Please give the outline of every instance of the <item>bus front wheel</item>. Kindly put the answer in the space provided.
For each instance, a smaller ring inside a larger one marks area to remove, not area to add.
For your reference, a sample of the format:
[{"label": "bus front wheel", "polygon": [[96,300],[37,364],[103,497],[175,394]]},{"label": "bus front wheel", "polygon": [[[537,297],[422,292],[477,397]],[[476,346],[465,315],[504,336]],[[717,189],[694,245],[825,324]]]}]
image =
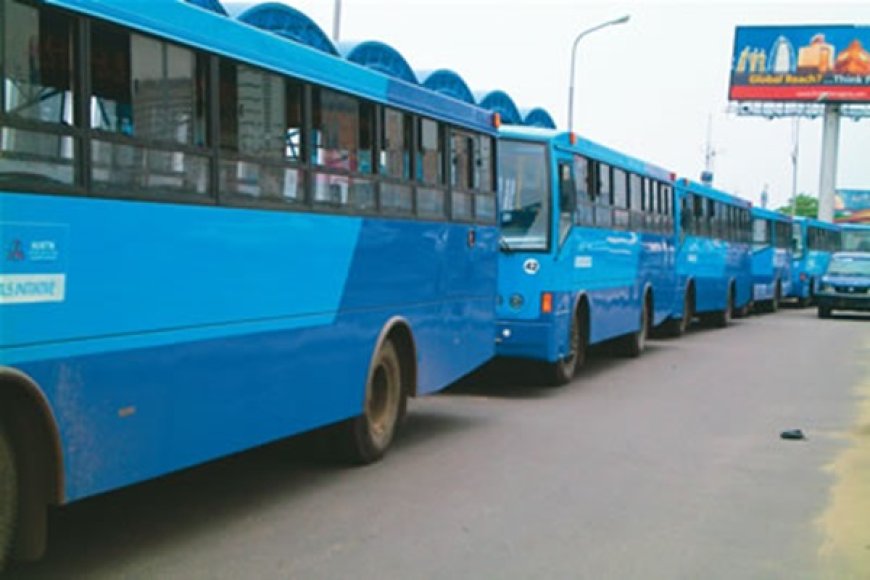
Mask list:
[{"label": "bus front wheel", "polygon": [[0,424],[0,573],[5,567],[14,535],[18,501],[17,496],[17,472],[13,448],[9,438]]},{"label": "bus front wheel", "polygon": [[550,363],[550,382],[551,386],[561,386],[571,381],[580,367],[585,363],[585,359],[587,346],[587,339],[585,330],[585,326],[582,322],[583,319],[575,316],[570,328],[569,347],[569,352],[562,358],[554,363]]},{"label": "bus front wheel", "polygon": [[376,461],[383,457],[393,440],[406,411],[407,401],[407,392],[402,382],[402,362],[393,340],[387,339],[380,348],[374,359],[366,387],[363,413],[341,425],[338,435],[338,444],[342,455],[352,463],[367,464]]}]

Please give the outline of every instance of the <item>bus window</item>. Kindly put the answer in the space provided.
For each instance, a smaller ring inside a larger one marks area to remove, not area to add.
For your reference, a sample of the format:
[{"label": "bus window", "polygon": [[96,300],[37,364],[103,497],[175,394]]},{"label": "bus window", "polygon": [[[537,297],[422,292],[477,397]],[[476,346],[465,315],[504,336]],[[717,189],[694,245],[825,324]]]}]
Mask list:
[{"label": "bus window", "polygon": [[302,175],[299,170],[284,166],[287,160],[298,160],[301,152],[302,88],[298,83],[286,81],[281,77],[263,70],[222,60],[219,68],[220,98],[219,108],[221,124],[220,145],[223,153],[220,163],[220,191],[232,197],[277,201],[297,202],[303,199]]},{"label": "bus window", "polygon": [[493,138],[483,135],[476,135],[475,140],[475,151],[474,166],[476,171],[475,184],[475,217],[478,222],[493,225],[496,221],[496,199],[493,191],[494,175],[494,162],[493,158],[494,142]]},{"label": "bus window", "polygon": [[474,153],[474,140],[471,135],[460,131],[452,130],[450,143],[451,149],[451,164],[450,181],[453,189],[451,193],[451,217],[460,221],[469,221],[473,219],[473,197],[471,193],[474,184],[475,172],[473,157]]},{"label": "bus window", "polygon": [[[95,188],[109,195],[143,195],[150,191],[161,193],[204,194],[209,193],[209,162],[205,145],[205,102],[207,61],[188,49],[134,33],[123,32],[113,27],[94,24],[91,36],[92,93],[90,97],[90,125],[99,134],[91,143],[91,178]],[[202,155],[183,150],[178,145],[203,147]],[[163,143],[160,148],[153,147],[151,143]],[[129,139],[118,139],[118,133]]]},{"label": "bus window", "polygon": [[595,197],[592,185],[592,174],[590,170],[590,162],[585,156],[574,155],[574,172],[576,192],[576,202],[577,206],[576,215],[576,223],[586,226],[590,226],[594,225],[594,209],[593,205]]},{"label": "bus window", "polygon": [[631,228],[634,231],[640,231],[646,228],[646,223],[644,213],[644,200],[643,179],[638,175],[631,172],[628,177],[629,202],[631,210],[630,218]]},{"label": "bus window", "polygon": [[771,234],[769,224],[767,220],[758,218],[752,220],[752,241],[754,246],[765,246],[770,245],[771,237],[770,239]]},{"label": "bus window", "polygon": [[420,217],[446,218],[446,194],[443,188],[444,181],[443,176],[444,143],[442,127],[435,121],[421,117],[418,121],[418,130],[416,160],[416,170],[417,180],[419,184],[417,188],[417,210]]},{"label": "bus window", "polygon": [[612,185],[613,191],[614,221],[613,226],[620,229],[629,229],[630,223],[628,205],[629,201],[627,187],[627,174],[621,169],[613,168],[613,178]]},{"label": "bus window", "polygon": [[338,205],[350,205],[360,211],[372,211],[376,207],[373,184],[370,179],[358,176],[350,177],[347,173],[370,174],[372,170],[372,141],[374,118],[374,107],[371,103],[327,89],[317,87],[312,90],[312,160],[320,169],[314,178],[314,201],[319,204]]},{"label": "bus window", "polygon": [[410,178],[411,144],[411,117],[403,112],[385,107],[382,112],[381,135],[381,145],[379,157],[379,173],[383,177],[380,187],[380,197],[381,209],[388,212],[396,212],[409,214],[413,212],[413,204],[412,189],[407,182]]},{"label": "bus window", "polygon": [[513,250],[544,250],[548,248],[550,213],[550,190],[546,151],[544,144],[505,140],[499,144],[498,167],[500,206],[500,219],[504,245]]},{"label": "bus window", "polygon": [[[72,49],[72,20],[57,11],[5,0],[0,7],[6,14],[0,22],[0,35],[2,46],[0,57],[4,98],[0,107],[0,175],[5,179],[57,184],[72,185],[76,182],[73,160],[75,156],[76,140],[71,134],[74,107]],[[19,122],[25,122],[26,126],[14,127]]]},{"label": "bus window", "polygon": [[595,222],[596,226],[608,228],[612,226],[614,222],[612,200],[612,191],[611,168],[608,164],[598,163],[596,169],[598,188],[596,195]]},{"label": "bus window", "polygon": [[573,171],[573,164],[569,161],[560,161],[558,165],[559,177],[559,206],[560,218],[559,222],[560,236],[560,243],[562,243],[568,234],[573,223],[573,215],[576,205],[576,190],[575,179]]}]

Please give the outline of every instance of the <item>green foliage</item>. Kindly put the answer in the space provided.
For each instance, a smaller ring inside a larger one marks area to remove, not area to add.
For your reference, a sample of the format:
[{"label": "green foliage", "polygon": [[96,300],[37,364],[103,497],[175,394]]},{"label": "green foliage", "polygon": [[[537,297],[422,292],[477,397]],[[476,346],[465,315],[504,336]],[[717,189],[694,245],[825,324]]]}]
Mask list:
[{"label": "green foliage", "polygon": [[[818,214],[818,199],[813,196],[805,194],[799,194],[796,199],[794,215],[813,218],[817,218]],[[788,215],[792,215],[792,205],[787,205],[782,207],[778,208],[778,212]]]}]

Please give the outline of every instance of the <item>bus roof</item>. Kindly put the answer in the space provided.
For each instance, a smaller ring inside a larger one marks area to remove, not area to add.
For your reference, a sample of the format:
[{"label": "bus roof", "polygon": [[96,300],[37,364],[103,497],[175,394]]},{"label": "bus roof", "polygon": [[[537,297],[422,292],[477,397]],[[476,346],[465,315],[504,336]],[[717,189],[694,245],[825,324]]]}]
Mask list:
[{"label": "bus roof", "polygon": [[792,219],[795,222],[822,229],[833,231],[840,231],[841,225],[803,216],[793,216]]},{"label": "bus roof", "polygon": [[146,33],[310,82],[385,104],[391,104],[438,119],[494,134],[491,113],[481,108],[344,60],[190,3],[177,0],[43,0],[48,4],[128,27]]},{"label": "bus roof", "polygon": [[532,141],[544,143],[556,148],[586,156],[626,170],[671,182],[673,174],[663,168],[617,151],[587,139],[578,136],[575,143],[571,145],[571,134],[560,130],[526,126],[511,126],[501,126],[499,133],[501,137],[509,139]]},{"label": "bus roof", "polygon": [[791,223],[792,220],[790,216],[783,214],[779,212],[759,207],[754,206],[751,208],[752,216],[777,221]]},{"label": "bus roof", "polygon": [[752,204],[748,200],[728,193],[723,191],[686,178],[679,178],[676,182],[677,187],[688,192],[719,201],[747,209],[751,208]]}]

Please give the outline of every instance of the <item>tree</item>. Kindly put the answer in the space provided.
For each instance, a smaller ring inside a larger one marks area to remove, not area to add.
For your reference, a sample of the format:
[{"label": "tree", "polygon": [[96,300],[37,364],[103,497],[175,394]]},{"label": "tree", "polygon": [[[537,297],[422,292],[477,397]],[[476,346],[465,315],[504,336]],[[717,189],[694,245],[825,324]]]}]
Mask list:
[{"label": "tree", "polygon": [[[794,215],[804,217],[817,218],[818,214],[818,200],[816,197],[806,194],[798,194],[795,201]],[[778,208],[778,212],[788,215],[792,215],[792,206],[791,204]]]}]

